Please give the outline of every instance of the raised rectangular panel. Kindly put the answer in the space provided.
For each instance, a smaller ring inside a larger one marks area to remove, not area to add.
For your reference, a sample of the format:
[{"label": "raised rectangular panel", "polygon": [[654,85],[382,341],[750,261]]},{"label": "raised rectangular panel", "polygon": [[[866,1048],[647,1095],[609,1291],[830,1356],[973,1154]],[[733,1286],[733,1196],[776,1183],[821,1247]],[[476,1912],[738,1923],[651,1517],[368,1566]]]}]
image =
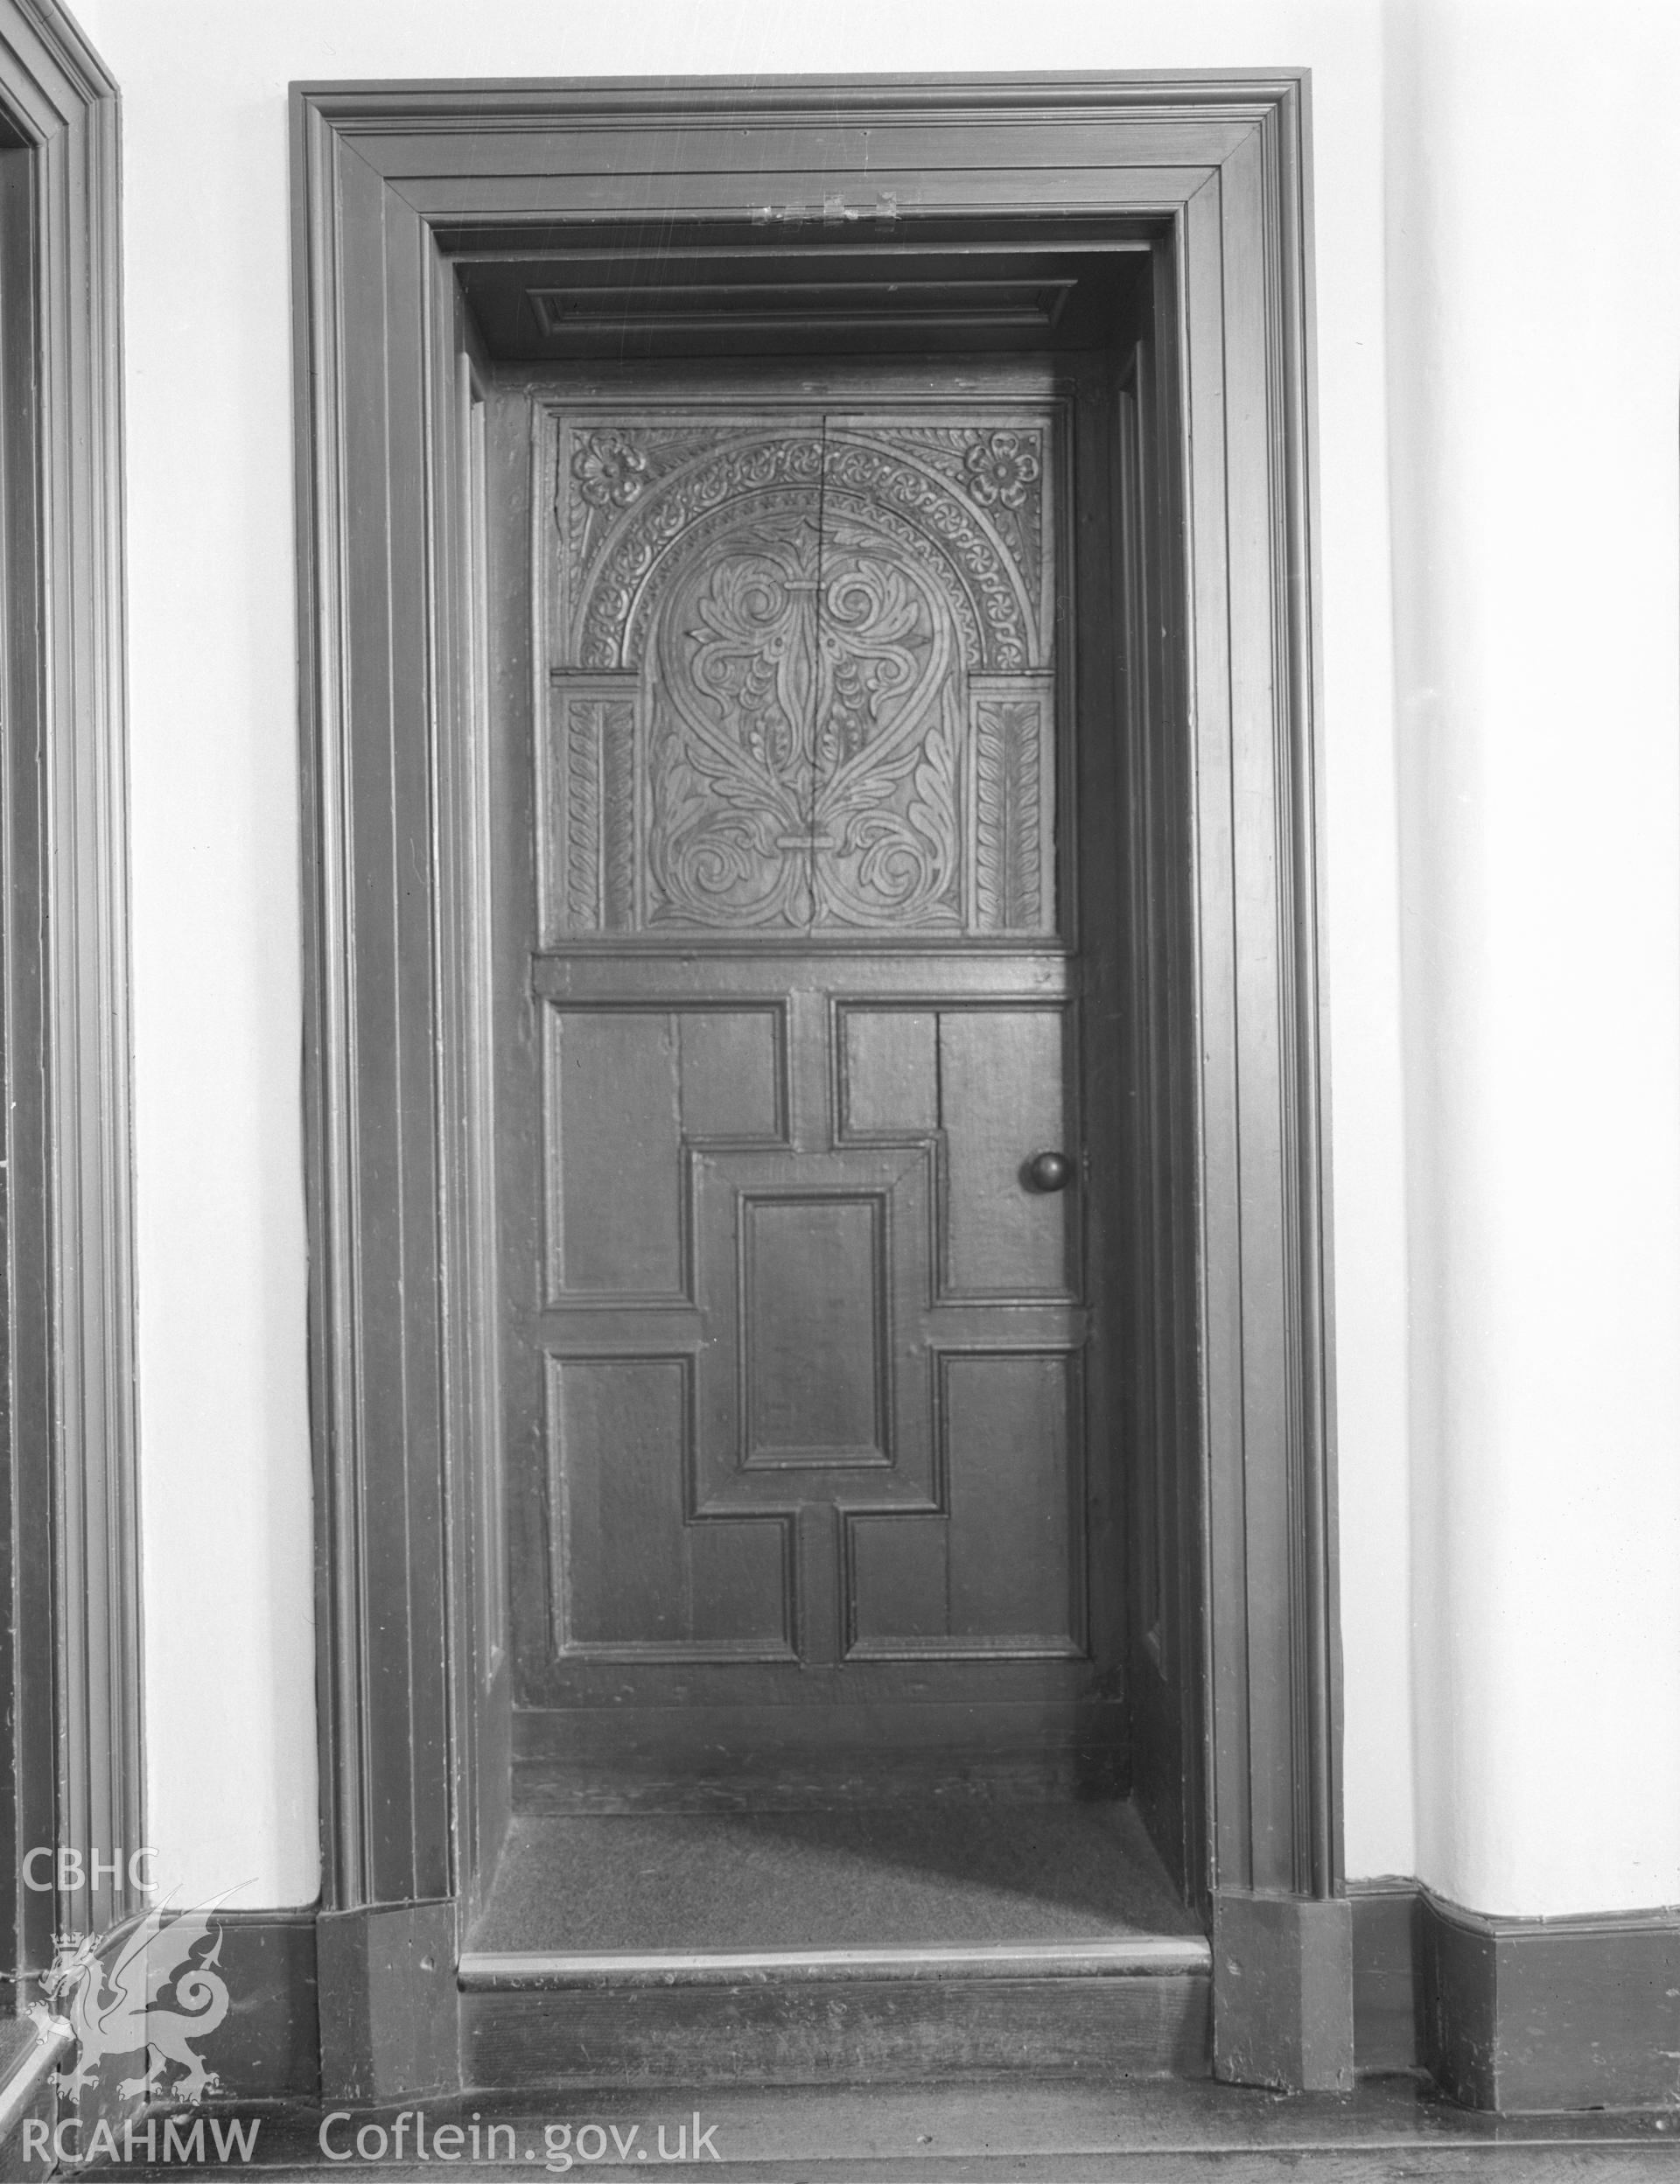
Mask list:
[{"label": "raised rectangular panel", "polygon": [[691,1517],[687,1532],[690,1642],[694,1651],[768,1661],[784,1661],[793,1656],[792,1529],[779,1517],[743,1518]]},{"label": "raised rectangular panel", "polygon": [[727,1657],[785,1658],[789,1626],[786,1529],[775,1520],[695,1519],[689,1514],[693,1392],[691,1360],[685,1356],[549,1359],[548,1433],[554,1594],[551,1611],[556,1654],[657,1651],[682,1657],[725,1651]]},{"label": "raised rectangular panel", "polygon": [[922,1323],[931,1293],[931,1153],[928,1147],[875,1144],[818,1153],[770,1147],[698,1147],[694,1156],[696,1311],[704,1334],[697,1361],[696,1505],[707,1513],[760,1508],[788,1516],[814,1505],[932,1507],[934,1493],[932,1369]]},{"label": "raised rectangular panel", "polygon": [[548,1292],[550,1303],[678,1298],[684,1290],[678,1049],[671,1018],[662,1012],[549,1007],[544,1026],[546,1205]]},{"label": "raised rectangular panel", "polygon": [[945,1516],[858,1513],[849,1517],[847,1525],[850,1586],[849,1653],[856,1656],[895,1649],[906,1641],[942,1642],[949,1638],[948,1525]]},{"label": "raised rectangular panel", "polygon": [[683,1485],[689,1402],[687,1361],[680,1358],[551,1361],[550,1368],[550,1437],[555,1535],[556,1623],[562,1651],[578,1645],[676,1640],[690,1634],[684,1594]]},{"label": "raised rectangular panel", "polygon": [[942,1012],[939,1023],[940,1104],[946,1160],[941,1284],[944,1295],[1025,1299],[1067,1296],[1070,1288],[1069,1193],[1040,1193],[1025,1181],[1025,1165],[1038,1151],[1067,1150],[1074,1154],[1064,1085],[1062,1011],[1041,1008]]},{"label": "raised rectangular panel", "polygon": [[869,1135],[915,1135],[933,1132],[938,1123],[937,1017],[929,1010],[878,1010],[844,1005],[838,1012],[841,1139]]},{"label": "raised rectangular panel", "polygon": [[681,1114],[684,1136],[710,1139],[778,1140],[786,1138],[785,1009],[780,1007],[752,1010],[708,1010],[686,1012],[678,1018],[681,1059]]},{"label": "raised rectangular panel", "polygon": [[1075,1359],[1067,1353],[948,1353],[938,1362],[949,1530],[949,1629],[954,1639],[1035,1642],[1054,1649],[1078,1650],[1083,1644],[1082,1472]]},{"label": "raised rectangular panel", "polygon": [[744,1196],[740,1204],[743,1362],[748,1466],[890,1462],[886,1367],[882,1340],[886,1316],[886,1198],[881,1193],[852,1195]]},{"label": "raised rectangular panel", "polygon": [[1076,1360],[1068,1353],[999,1352],[942,1353],[937,1362],[942,1455],[938,1513],[858,1511],[845,1517],[850,1587],[847,1655],[853,1659],[975,1656],[1070,1658],[1084,1650],[1082,1438]]}]

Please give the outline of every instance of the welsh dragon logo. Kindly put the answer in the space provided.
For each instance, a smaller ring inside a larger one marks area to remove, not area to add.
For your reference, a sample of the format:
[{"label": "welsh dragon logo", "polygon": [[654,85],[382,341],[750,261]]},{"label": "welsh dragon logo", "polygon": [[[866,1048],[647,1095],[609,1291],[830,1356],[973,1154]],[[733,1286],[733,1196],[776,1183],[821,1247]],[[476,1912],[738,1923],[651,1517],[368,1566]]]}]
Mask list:
[{"label": "welsh dragon logo", "polygon": [[[166,2090],[172,2097],[195,2104],[222,2089],[192,2047],[221,2024],[229,2008],[229,1990],[218,1970],[222,1936],[212,1908],[173,1914],[162,1906],[148,1913],[122,1942],[108,1965],[101,1964],[99,1936],[73,1937],[60,1943],[41,1984],[54,2009],[34,2003],[28,2012],[42,2028],[67,2027],[78,2044],[75,2068],[56,2080],[60,2095],[73,2097],[94,2082],[106,2059],[144,2054],[145,2068],[117,2086],[121,2098]],[[165,2090],[160,2081],[172,2063],[186,2074]]]}]

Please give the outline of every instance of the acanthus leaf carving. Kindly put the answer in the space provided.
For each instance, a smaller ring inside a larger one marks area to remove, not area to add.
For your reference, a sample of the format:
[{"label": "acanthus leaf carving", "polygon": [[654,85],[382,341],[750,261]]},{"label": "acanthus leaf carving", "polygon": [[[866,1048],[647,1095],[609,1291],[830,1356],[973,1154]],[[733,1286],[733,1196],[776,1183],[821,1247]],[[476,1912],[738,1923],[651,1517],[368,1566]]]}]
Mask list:
[{"label": "acanthus leaf carving", "polygon": [[654,923],[779,925],[794,928],[956,924],[956,773],[944,725],[957,658],[949,615],[920,570],[852,524],[822,534],[816,511],[768,525],[749,523],[673,596],[655,643],[650,862],[660,892],[649,912]]},{"label": "acanthus leaf carving", "polygon": [[998,932],[1037,932],[1046,923],[1040,879],[1044,817],[1041,783],[1046,756],[1044,746],[1045,696],[1037,692],[1011,694],[993,687],[973,697],[976,792],[976,895],[978,922],[983,929]]},{"label": "acanthus leaf carving", "polygon": [[[567,653],[553,665],[578,688],[639,685],[640,704],[570,717],[561,743],[569,779],[566,928],[576,933],[674,928],[702,932],[1026,932],[1044,929],[1043,839],[1049,690],[1035,566],[1042,554],[1046,424],[926,424],[896,415],[886,419],[793,420],[786,427],[689,416],[657,425],[618,417],[559,425]],[[971,701],[971,676],[990,695]]]}]

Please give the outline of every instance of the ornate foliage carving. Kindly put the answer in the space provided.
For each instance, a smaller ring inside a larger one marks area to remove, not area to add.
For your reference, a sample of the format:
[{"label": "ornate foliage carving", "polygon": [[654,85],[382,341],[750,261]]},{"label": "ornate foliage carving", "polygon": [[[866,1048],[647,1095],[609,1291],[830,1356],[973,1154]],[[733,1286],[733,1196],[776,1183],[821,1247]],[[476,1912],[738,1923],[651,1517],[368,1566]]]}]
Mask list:
[{"label": "ornate foliage carving", "polygon": [[[1054,921],[1044,860],[1053,739],[1046,732],[1053,608],[1046,488],[1052,411],[958,425],[902,416],[558,418],[552,672],[575,687],[551,760],[566,769],[564,930],[1040,932]],[[638,687],[641,701],[600,696],[603,684]],[[970,702],[970,676],[984,680],[987,704]]]},{"label": "ornate foliage carving", "polygon": [[982,510],[1016,566],[1024,595],[1045,625],[1053,605],[1043,589],[1046,574],[1045,477],[1047,451],[1045,424],[1013,422],[1007,429],[988,425],[896,425],[893,437]]},{"label": "ornate foliage carving", "polygon": [[600,702],[573,697],[565,706],[568,793],[566,813],[567,838],[566,904],[570,929],[580,932],[595,929],[600,923],[599,847],[600,835],[600,790],[598,753]]},{"label": "ornate foliage carving", "polygon": [[1040,880],[1042,836],[1040,782],[1044,762],[1045,702],[1040,693],[1021,696],[976,695],[973,704],[976,792],[976,892],[977,924],[988,931],[1032,931],[1040,929],[1043,915]]},{"label": "ornate foliage carving", "polygon": [[634,743],[635,707],[631,701],[619,700],[601,707],[602,923],[609,930],[628,930],[634,921],[636,833]]},{"label": "ornate foliage carving", "polygon": [[551,904],[547,928],[580,933],[629,930],[635,923],[635,704],[633,696],[584,687],[563,690],[557,712],[564,758],[565,790],[564,858],[555,862],[564,868],[564,916],[556,918]]},{"label": "ornate foliage carving", "polygon": [[809,515],[749,524],[712,557],[696,562],[671,597],[655,640],[650,748],[649,921],[737,928],[961,924],[956,894],[957,789],[951,721],[955,636],[948,612],[920,568],[856,525],[837,525],[827,541]]}]

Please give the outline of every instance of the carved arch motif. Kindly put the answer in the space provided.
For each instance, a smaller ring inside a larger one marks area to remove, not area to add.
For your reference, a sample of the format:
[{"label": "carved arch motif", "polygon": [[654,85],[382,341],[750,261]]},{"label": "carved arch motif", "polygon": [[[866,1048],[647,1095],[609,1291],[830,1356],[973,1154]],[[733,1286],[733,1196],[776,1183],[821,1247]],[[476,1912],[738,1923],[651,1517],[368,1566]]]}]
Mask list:
[{"label": "carved arch motif", "polygon": [[1049,524],[1054,410],[1029,414],[762,419],[556,417],[553,718],[544,764],[565,780],[546,801],[545,924],[550,936],[673,928],[717,934],[913,930],[952,935],[1054,928],[1054,557]]}]

